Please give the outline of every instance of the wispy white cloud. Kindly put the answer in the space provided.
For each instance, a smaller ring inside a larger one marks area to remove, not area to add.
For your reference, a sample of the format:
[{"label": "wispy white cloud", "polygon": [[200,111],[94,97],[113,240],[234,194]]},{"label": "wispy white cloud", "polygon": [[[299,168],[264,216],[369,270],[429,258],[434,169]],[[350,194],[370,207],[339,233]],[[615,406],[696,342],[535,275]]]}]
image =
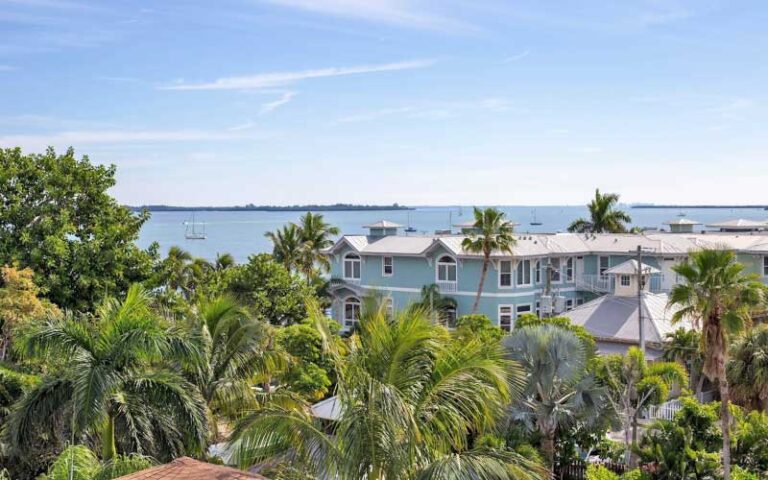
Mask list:
[{"label": "wispy white cloud", "polygon": [[346,67],[332,67],[291,72],[280,72],[257,74],[248,76],[224,77],[209,83],[192,84],[182,83],[160,87],[161,89],[174,90],[245,90],[260,89],[285,85],[309,79],[344,76],[424,68],[432,65],[437,61],[431,59]]},{"label": "wispy white cloud", "polygon": [[281,97],[276,100],[269,102],[263,104],[260,109],[259,114],[262,115],[269,113],[291,101],[297,94],[294,92],[284,92]]},{"label": "wispy white cloud", "polygon": [[466,30],[474,30],[472,26],[466,23],[433,11],[426,10],[418,2],[411,0],[266,0],[266,2],[281,6],[329,16],[363,20],[378,23],[410,28],[451,31]]},{"label": "wispy white cloud", "polygon": [[505,58],[503,62],[504,63],[511,63],[516,62],[525,58],[529,56],[531,52],[529,51],[531,50],[525,50],[523,51]]}]

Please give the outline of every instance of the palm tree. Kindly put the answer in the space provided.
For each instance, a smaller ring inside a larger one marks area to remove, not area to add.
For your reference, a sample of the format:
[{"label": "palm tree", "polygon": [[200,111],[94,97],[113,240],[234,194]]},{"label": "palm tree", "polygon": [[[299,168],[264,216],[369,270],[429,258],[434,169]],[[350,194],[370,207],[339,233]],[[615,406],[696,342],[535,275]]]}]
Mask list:
[{"label": "palm tree", "polygon": [[224,271],[234,266],[236,262],[233,256],[229,253],[224,253],[222,254],[217,254],[215,261],[213,266],[215,271],[219,272]]},{"label": "palm tree", "polygon": [[273,244],[273,256],[276,261],[284,265],[289,272],[294,272],[297,268],[301,258],[303,243],[300,230],[295,224],[288,224],[273,232],[266,232],[265,236],[271,240]]},{"label": "palm tree", "polygon": [[541,435],[541,448],[550,470],[554,468],[556,439],[562,430],[579,422],[589,425],[596,421],[605,411],[606,402],[604,390],[598,386],[593,376],[587,373],[587,356],[583,342],[573,333],[553,325],[542,325],[517,329],[504,339],[503,343],[510,358],[518,362],[523,368],[527,381],[522,401],[511,404],[509,415],[510,421],[521,422],[530,431]]},{"label": "palm tree", "polygon": [[195,381],[212,414],[211,426],[214,431],[214,440],[219,442],[217,418],[222,415],[232,418],[240,411],[246,408],[252,408],[256,402],[252,385],[264,380],[269,373],[274,373],[282,364],[282,357],[274,350],[271,332],[269,325],[253,319],[229,297],[218,297],[211,300],[203,300],[196,307],[197,314],[193,321],[193,326],[202,342],[203,361],[195,376]]},{"label": "palm tree", "polygon": [[207,432],[204,403],[195,387],[175,372],[177,365],[194,364],[199,354],[184,334],[170,327],[149,308],[150,297],[140,286],[134,285],[129,290],[124,300],[108,299],[98,308],[96,320],[67,318],[40,324],[22,338],[25,355],[42,358],[55,354],[61,361],[56,368],[25,394],[14,407],[4,431],[8,443],[23,451],[38,439],[32,433],[40,423],[50,422],[54,416],[69,412],[74,438],[100,438],[102,460],[114,459],[119,449],[125,452],[149,453],[159,458],[169,458],[189,452],[196,454],[202,453]]},{"label": "palm tree", "polygon": [[731,357],[726,368],[726,372],[729,383],[733,389],[733,395],[735,399],[744,403],[749,407],[761,409],[768,413],[768,325],[764,324],[756,327],[735,340],[731,346]]},{"label": "palm tree", "polygon": [[328,257],[320,252],[333,245],[332,236],[339,235],[340,231],[338,227],[333,226],[325,222],[322,214],[314,214],[308,212],[299,219],[298,227],[302,244],[301,252],[299,262],[300,267],[309,283],[314,273],[316,264],[323,271],[330,271],[330,265]]},{"label": "palm tree", "polygon": [[690,387],[695,393],[697,397],[701,395],[705,378],[702,371],[703,359],[703,354],[701,350],[701,333],[695,330],[683,328],[679,328],[672,332],[666,334],[663,355],[663,359],[667,361],[674,361],[684,364],[689,371],[690,375]]},{"label": "palm tree", "polygon": [[726,365],[728,360],[730,337],[739,333],[751,322],[751,311],[764,303],[764,288],[756,275],[744,273],[744,266],[737,262],[733,251],[719,249],[704,249],[690,255],[689,261],[674,266],[673,270],[683,279],[683,283],[674,286],[671,293],[669,303],[680,307],[673,317],[673,322],[689,318],[701,332],[701,349],[704,353],[703,371],[710,380],[718,382],[722,404],[721,415],[723,438],[723,448],[722,457],[725,480],[730,480],[730,429],[731,419],[729,407],[730,399],[729,383],[726,373]]},{"label": "palm tree", "polygon": [[516,394],[522,379],[520,371],[514,363],[505,360],[499,344],[485,345],[476,340],[463,343],[453,341],[445,329],[432,323],[427,312],[410,308],[402,310],[393,319],[382,305],[362,313],[359,331],[350,338],[349,351],[343,362],[327,328],[327,323],[315,306],[310,308],[315,324],[326,340],[327,350],[333,359],[338,375],[336,398],[338,417],[333,426],[332,435],[328,437],[311,415],[309,406],[299,400],[272,402],[244,416],[233,433],[239,463],[247,465],[278,454],[289,455],[289,461],[320,478],[384,480],[389,479],[543,479],[547,475],[536,464],[514,453],[471,448],[471,438],[493,428],[505,406]]},{"label": "palm tree", "polygon": [[160,267],[165,285],[174,291],[182,290],[186,289],[189,276],[189,266],[193,259],[192,255],[188,252],[177,246],[171,246],[166,258],[162,262]]},{"label": "palm tree", "polygon": [[476,313],[478,308],[489,266],[491,254],[495,252],[510,253],[516,242],[512,235],[513,231],[511,223],[504,219],[505,214],[497,209],[493,208],[480,209],[475,206],[474,211],[475,223],[474,232],[462,241],[462,247],[465,251],[473,253],[482,253],[483,259],[481,274],[476,297],[473,306],[472,313]]},{"label": "palm tree", "polygon": [[572,222],[568,228],[568,232],[587,233],[623,233],[627,231],[626,224],[631,222],[631,219],[627,213],[623,211],[614,209],[619,200],[619,195],[613,193],[601,194],[599,189],[596,189],[594,199],[587,205],[590,215],[590,219],[585,219],[581,218]]},{"label": "palm tree", "polygon": [[451,297],[441,295],[438,284],[431,284],[422,286],[420,299],[419,302],[414,304],[414,308],[418,308],[428,312],[434,323],[448,324],[455,314],[457,306],[456,300]]},{"label": "palm tree", "polygon": [[155,465],[151,458],[138,455],[119,455],[107,462],[100,462],[97,456],[84,445],[73,445],[63,450],[44,475],[39,476],[37,480],[110,480],[148,468]]}]

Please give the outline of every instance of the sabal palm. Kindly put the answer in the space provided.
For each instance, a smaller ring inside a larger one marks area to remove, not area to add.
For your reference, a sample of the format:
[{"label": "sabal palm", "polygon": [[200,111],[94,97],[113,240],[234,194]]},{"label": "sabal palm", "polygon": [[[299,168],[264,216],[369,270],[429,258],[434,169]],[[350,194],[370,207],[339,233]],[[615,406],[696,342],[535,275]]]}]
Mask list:
[{"label": "sabal palm", "polygon": [[689,318],[701,332],[701,348],[704,353],[703,372],[712,380],[718,381],[722,405],[721,414],[723,437],[723,454],[724,476],[726,480],[730,479],[730,391],[726,371],[731,337],[742,331],[751,321],[751,311],[764,304],[764,288],[755,275],[745,273],[743,265],[737,262],[733,252],[721,249],[706,249],[691,253],[689,260],[672,268],[684,280],[673,287],[669,301],[670,305],[676,305],[680,308],[673,316],[673,322]]},{"label": "sabal palm", "polygon": [[301,269],[309,281],[314,274],[315,266],[319,266],[321,271],[330,271],[330,264],[327,256],[321,253],[321,251],[333,245],[332,236],[339,235],[340,231],[338,227],[333,226],[323,220],[323,215],[308,212],[300,218],[298,225],[302,245],[299,263]]},{"label": "sabal palm", "polygon": [[[327,342],[338,372],[336,396],[339,418],[334,427],[332,436],[327,436],[310,414],[309,405],[296,401],[270,404],[244,417],[234,432],[241,464],[246,465],[278,453],[290,452],[292,462],[320,478],[359,479],[471,478],[482,479],[542,479],[546,476],[535,464],[515,454],[470,449],[470,435],[491,429],[507,403],[515,396],[522,377],[516,365],[503,359],[503,353],[498,345],[483,345],[476,341],[461,344],[452,340],[446,330],[433,324],[424,310],[404,309],[393,319],[381,307],[363,312],[359,331],[351,337],[348,355],[342,360],[331,341]],[[324,319],[316,309],[312,309],[316,325],[326,338],[330,339]]]},{"label": "sabal palm", "polygon": [[273,244],[273,250],[272,254],[275,260],[285,266],[291,272],[296,270],[301,260],[303,244],[300,228],[293,224],[288,224],[273,232],[266,232],[265,235]]},{"label": "sabal palm", "polygon": [[701,334],[697,330],[682,328],[678,328],[673,332],[666,334],[663,355],[664,360],[680,362],[688,367],[690,374],[690,388],[695,391],[696,396],[701,394],[705,378],[702,371],[703,359],[703,353],[701,350]]},{"label": "sabal palm", "polygon": [[727,365],[726,372],[729,383],[733,389],[734,398],[752,408],[760,408],[768,413],[768,325],[763,324],[756,327],[735,340],[731,346],[731,357]]},{"label": "sabal palm", "polygon": [[63,366],[51,372],[15,405],[4,431],[7,442],[22,450],[37,438],[31,436],[35,426],[65,412],[71,412],[74,434],[77,438],[98,436],[103,460],[115,458],[117,451],[147,453],[160,458],[167,458],[186,453],[200,453],[204,445],[207,430],[204,402],[194,386],[182,378],[168,364],[181,365],[197,361],[197,351],[182,333],[168,327],[149,307],[150,297],[141,287],[134,285],[129,290],[124,300],[107,299],[97,311],[97,318],[90,324],[87,319],[66,318],[41,324],[23,338],[25,354],[42,358],[52,354],[63,360]]},{"label": "sabal palm", "polygon": [[589,210],[590,218],[586,219],[581,218],[576,220],[570,224],[567,231],[581,233],[623,233],[627,231],[626,224],[631,222],[631,217],[625,212],[614,208],[620,199],[619,195],[611,193],[601,194],[599,189],[596,189],[594,198],[587,206]]},{"label": "sabal palm", "polygon": [[505,219],[505,214],[497,209],[493,208],[480,209],[475,206],[474,211],[475,222],[474,232],[462,241],[462,248],[467,252],[483,254],[482,268],[477,293],[472,310],[473,314],[477,311],[490,263],[490,257],[493,252],[506,253],[511,253],[512,249],[516,242],[513,236],[513,229],[511,223]]},{"label": "sabal palm", "polygon": [[587,356],[583,341],[571,332],[551,325],[518,328],[502,340],[510,358],[519,363],[523,368],[527,381],[522,401],[512,404],[509,413],[510,420],[523,423],[530,431],[540,433],[542,440],[542,451],[550,467],[554,466],[555,445],[559,432],[577,422],[592,423],[606,410],[605,390],[598,386],[593,376],[587,373]]},{"label": "sabal palm", "polygon": [[203,300],[195,307],[196,315],[193,322],[201,340],[202,362],[195,376],[195,380],[212,414],[212,426],[216,431],[216,420],[219,415],[231,416],[245,408],[252,408],[255,402],[252,386],[282,365],[282,359],[278,352],[274,349],[269,325],[251,318],[234,300],[228,297],[218,297],[211,300]]}]

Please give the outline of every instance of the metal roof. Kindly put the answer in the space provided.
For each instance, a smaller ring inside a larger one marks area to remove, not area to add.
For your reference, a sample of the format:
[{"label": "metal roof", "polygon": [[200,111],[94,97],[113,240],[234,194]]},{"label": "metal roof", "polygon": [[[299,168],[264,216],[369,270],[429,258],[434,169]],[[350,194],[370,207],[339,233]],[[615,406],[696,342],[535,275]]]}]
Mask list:
[{"label": "metal roof", "polygon": [[714,223],[705,225],[708,227],[714,228],[737,229],[747,229],[764,228],[768,227],[768,222],[764,221],[758,221],[746,219],[734,219]]},{"label": "metal roof", "polygon": [[702,223],[695,220],[694,220],[683,218],[679,219],[672,220],[666,221],[661,223],[668,225],[699,225]]},{"label": "metal roof", "polygon": [[385,220],[381,220],[370,225],[365,225],[361,228],[368,228],[366,229],[377,228],[400,228],[404,226],[390,221]]},{"label": "metal roof", "polygon": [[341,417],[341,407],[336,396],[333,396],[314,404],[311,408],[312,415],[317,418],[327,420],[338,421]]},{"label": "metal roof", "polygon": [[[607,274],[634,275],[638,273],[638,262],[634,259],[632,259],[610,268],[604,271]],[[660,273],[660,270],[654,267],[644,263],[641,264],[642,274],[647,274]]]}]

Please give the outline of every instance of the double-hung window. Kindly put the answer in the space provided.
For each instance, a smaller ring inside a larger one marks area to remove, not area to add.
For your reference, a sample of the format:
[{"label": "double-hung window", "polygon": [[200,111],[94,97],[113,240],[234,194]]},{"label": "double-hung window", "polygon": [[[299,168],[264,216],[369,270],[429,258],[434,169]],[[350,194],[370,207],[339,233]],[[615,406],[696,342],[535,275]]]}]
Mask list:
[{"label": "double-hung window", "polygon": [[360,280],[361,264],[361,260],[359,255],[350,253],[344,257],[344,278],[352,280]]},{"label": "double-hung window", "polygon": [[344,305],[344,326],[348,328],[353,328],[358,324],[360,316],[361,308],[361,303],[359,299],[352,297],[346,299]]},{"label": "double-hung window", "polygon": [[512,261],[500,261],[499,268],[499,287],[512,287]]},{"label": "double-hung window", "polygon": [[394,274],[394,270],[393,257],[389,256],[382,257],[382,272],[383,276],[391,276]]},{"label": "double-hung window", "polygon": [[535,283],[538,284],[542,283],[541,278],[541,261],[537,260],[534,265],[534,267]]},{"label": "double-hung window", "polygon": [[574,281],[574,259],[571,257],[566,260],[565,267],[565,281],[569,283]]},{"label": "double-hung window", "polygon": [[499,308],[499,327],[503,330],[507,332],[511,331],[514,324],[513,311],[513,307],[509,305],[500,305]]},{"label": "double-hung window", "polygon": [[531,260],[528,259],[524,260],[520,260],[517,264],[517,286],[527,286],[531,285]]},{"label": "double-hung window", "polygon": [[550,270],[551,280],[553,283],[557,283],[561,282],[561,258],[551,258],[550,261]]},{"label": "double-hung window", "polygon": [[607,256],[600,256],[599,258],[598,256],[599,264],[598,272],[600,276],[604,275],[605,271],[609,269],[609,257]]}]

